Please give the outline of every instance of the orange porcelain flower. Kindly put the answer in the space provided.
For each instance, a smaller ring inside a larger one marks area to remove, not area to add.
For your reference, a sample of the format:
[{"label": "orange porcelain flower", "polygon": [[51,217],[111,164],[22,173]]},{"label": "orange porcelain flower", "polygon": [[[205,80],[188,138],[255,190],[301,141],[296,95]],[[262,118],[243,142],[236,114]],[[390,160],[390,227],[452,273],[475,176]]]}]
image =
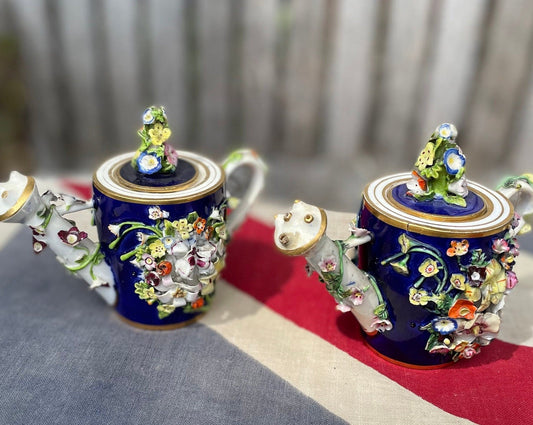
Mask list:
[{"label": "orange porcelain flower", "polygon": [[194,229],[196,230],[197,234],[201,234],[205,229],[206,224],[207,220],[199,217],[196,220],[193,224]]},{"label": "orange porcelain flower", "polygon": [[465,319],[470,320],[474,319],[477,308],[472,301],[463,299],[458,299],[450,309],[448,313],[449,317],[461,319]]},{"label": "orange porcelain flower", "polygon": [[157,271],[159,275],[164,276],[168,275],[171,273],[172,269],[172,264],[168,261],[161,261],[156,267],[156,271]]},{"label": "orange porcelain flower", "polygon": [[203,298],[199,298],[191,304],[191,306],[193,309],[197,309],[203,307],[204,305],[204,300]]},{"label": "orange porcelain flower", "polygon": [[461,241],[453,240],[450,242],[450,246],[447,251],[447,255],[451,257],[456,256],[460,256],[464,255],[468,252],[469,244],[468,239],[467,241],[466,239]]}]

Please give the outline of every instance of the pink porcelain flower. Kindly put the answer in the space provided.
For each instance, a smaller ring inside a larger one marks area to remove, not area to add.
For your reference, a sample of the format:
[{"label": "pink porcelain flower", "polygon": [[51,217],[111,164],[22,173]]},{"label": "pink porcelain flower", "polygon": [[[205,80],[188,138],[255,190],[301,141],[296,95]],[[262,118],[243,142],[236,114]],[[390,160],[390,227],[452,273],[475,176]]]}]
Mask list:
[{"label": "pink porcelain flower", "polygon": [[178,154],[176,150],[170,145],[166,142],[164,145],[164,154],[171,165],[176,166],[178,162]]},{"label": "pink porcelain flower", "polygon": [[506,272],[506,285],[507,289],[511,289],[515,287],[518,282],[518,279],[515,273],[515,272],[509,270],[509,271]]},{"label": "pink porcelain flower", "polygon": [[371,327],[376,330],[380,332],[383,332],[392,329],[392,324],[389,320],[377,318],[377,316],[373,322],[372,321]]},{"label": "pink porcelain flower", "polygon": [[321,260],[318,264],[319,267],[322,272],[327,273],[333,272],[336,268],[337,267],[337,263],[334,256],[328,256],[321,259]]},{"label": "pink porcelain flower", "polygon": [[496,253],[501,254],[509,251],[510,249],[509,244],[503,239],[497,239],[493,241],[492,246],[492,250]]}]

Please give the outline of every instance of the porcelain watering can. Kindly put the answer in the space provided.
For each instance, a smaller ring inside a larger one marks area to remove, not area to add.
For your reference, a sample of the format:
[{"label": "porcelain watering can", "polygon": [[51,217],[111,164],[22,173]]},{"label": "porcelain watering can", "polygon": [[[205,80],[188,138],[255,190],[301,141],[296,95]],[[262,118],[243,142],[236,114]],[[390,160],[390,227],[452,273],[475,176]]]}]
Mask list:
[{"label": "porcelain watering can", "polygon": [[[40,195],[33,179],[12,171],[9,181],[0,184],[0,221],[25,223],[32,228],[35,253],[49,247],[55,252],[59,261],[70,271],[88,282],[90,286],[128,322],[146,328],[162,329],[178,327],[191,322],[208,309],[214,295],[216,279],[224,266],[226,245],[232,232],[241,224],[249,207],[263,186],[265,165],[253,151],[243,150],[235,152],[220,166],[211,160],[190,152],[176,151],[167,141],[171,134],[164,108],[150,107],[143,114],[143,126],[138,133],[142,142],[137,152],[118,155],[100,166],[93,176],[93,199],[88,202],[49,192]],[[236,200],[226,190],[227,179],[240,167],[249,167],[252,172],[246,193],[227,218],[227,206]],[[99,238],[98,242],[93,241],[71,221],[65,218],[64,214],[92,207]]]},{"label": "porcelain watering can", "polygon": [[[290,213],[276,215],[274,243],[283,254],[305,256],[311,270],[315,270],[342,312],[351,311],[360,323],[367,345],[379,355],[395,363],[416,368],[437,368],[461,359],[471,358],[498,335],[505,297],[519,281],[512,269],[520,250],[515,237],[531,229],[522,217],[533,212],[533,175],[527,174],[507,179],[497,192],[465,178],[465,157],[455,141],[458,132],[453,125],[445,123],[438,127],[419,156],[411,173],[395,174],[375,180],[364,188],[360,212],[350,225],[350,235],[345,241],[333,241],[326,235],[327,217],[322,208],[295,201]],[[356,246],[358,251],[357,265],[345,253]]]}]

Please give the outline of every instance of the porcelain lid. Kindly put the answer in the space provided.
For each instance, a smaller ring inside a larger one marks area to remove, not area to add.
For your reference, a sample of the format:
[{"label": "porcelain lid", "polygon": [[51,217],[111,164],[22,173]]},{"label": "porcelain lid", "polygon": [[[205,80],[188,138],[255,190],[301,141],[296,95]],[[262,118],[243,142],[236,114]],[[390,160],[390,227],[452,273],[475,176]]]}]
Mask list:
[{"label": "porcelain lid", "polygon": [[466,206],[450,205],[439,199],[434,199],[430,201],[418,201],[408,194],[406,183],[412,179],[412,175],[408,173],[402,173],[381,178],[369,184],[362,193],[365,204],[370,211],[384,222],[406,230],[428,235],[447,237],[470,237],[492,235],[507,229],[514,216],[513,206],[505,196],[498,192],[489,189],[472,181],[468,181],[469,192]]},{"label": "porcelain lid", "polygon": [[223,169],[212,160],[191,152],[178,151],[179,161],[175,173],[147,175],[139,173],[131,166],[131,159],[134,155],[134,152],[127,153],[111,158],[100,166],[93,176],[93,183],[96,189],[110,197],[122,201],[147,204],[172,204],[189,202],[198,199],[215,192],[224,185],[225,177]]}]

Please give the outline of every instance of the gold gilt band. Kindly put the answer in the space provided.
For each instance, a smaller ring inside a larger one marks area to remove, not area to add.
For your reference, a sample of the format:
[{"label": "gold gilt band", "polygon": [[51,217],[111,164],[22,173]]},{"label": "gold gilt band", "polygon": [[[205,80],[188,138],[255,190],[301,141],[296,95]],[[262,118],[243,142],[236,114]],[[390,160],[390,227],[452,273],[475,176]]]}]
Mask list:
[{"label": "gold gilt band", "polygon": [[514,215],[514,210],[512,205],[506,197],[499,193],[473,182],[468,181],[468,188],[482,199],[484,204],[483,208],[478,212],[463,216],[448,216],[424,213],[410,209],[398,203],[392,196],[392,190],[396,187],[405,183],[411,179],[411,174],[403,173],[381,178],[369,184],[363,192],[363,197],[366,208],[374,215],[387,224],[409,231],[429,236],[450,237],[476,237],[489,236],[505,230],[509,227]]},{"label": "gold gilt band", "polygon": [[121,201],[152,205],[177,204],[190,202],[204,197],[217,191],[223,187],[225,180],[225,174],[222,168],[214,162],[202,156],[190,152],[178,151],[180,158],[185,160],[191,164],[195,170],[193,177],[187,182],[176,185],[161,187],[149,187],[137,185],[127,181],[120,175],[120,168],[132,159],[134,153],[128,153],[112,158],[104,163],[96,172],[93,177],[93,183],[96,189],[108,197]]},{"label": "gold gilt band", "polygon": [[321,218],[320,228],[318,230],[317,234],[310,241],[303,245],[297,248],[293,249],[283,249],[277,248],[282,252],[287,255],[292,256],[298,256],[306,254],[310,250],[315,246],[325,233],[327,226],[327,217],[326,213],[322,208],[318,208],[320,212]]},{"label": "gold gilt band", "polygon": [[35,187],[35,182],[34,177],[28,176],[26,185],[21,194],[14,205],[8,210],[4,214],[0,215],[0,221],[5,221],[17,214],[20,210],[26,203],[32,194]]}]

